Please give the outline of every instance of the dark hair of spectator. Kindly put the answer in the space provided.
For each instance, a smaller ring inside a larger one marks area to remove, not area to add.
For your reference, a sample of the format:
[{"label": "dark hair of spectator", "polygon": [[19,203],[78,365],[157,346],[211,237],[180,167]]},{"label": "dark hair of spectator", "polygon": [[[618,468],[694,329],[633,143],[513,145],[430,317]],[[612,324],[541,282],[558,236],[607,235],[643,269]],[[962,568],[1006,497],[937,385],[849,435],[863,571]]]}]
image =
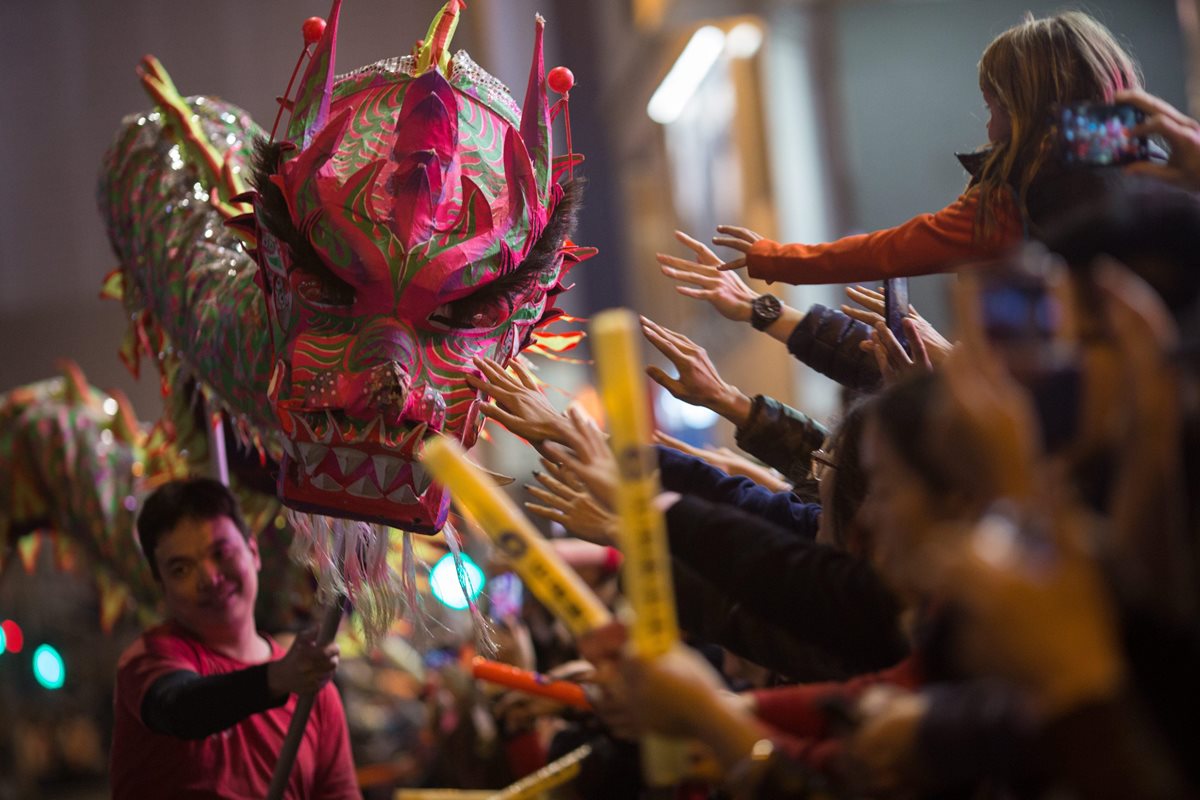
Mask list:
[{"label": "dark hair of spectator", "polygon": [[833,485],[830,507],[823,512],[829,514],[829,529],[836,545],[858,556],[864,556],[869,552],[870,542],[864,539],[862,527],[854,525],[854,520],[866,496],[868,487],[866,475],[860,463],[860,445],[867,413],[867,402],[857,402],[848,407],[832,439],[830,446],[835,467],[832,477]]},{"label": "dark hair of spectator", "polygon": [[947,496],[959,491],[960,482],[955,480],[949,465],[940,455],[930,440],[932,416],[943,383],[937,373],[918,373],[904,379],[869,401],[869,413],[894,450],[934,496]]}]

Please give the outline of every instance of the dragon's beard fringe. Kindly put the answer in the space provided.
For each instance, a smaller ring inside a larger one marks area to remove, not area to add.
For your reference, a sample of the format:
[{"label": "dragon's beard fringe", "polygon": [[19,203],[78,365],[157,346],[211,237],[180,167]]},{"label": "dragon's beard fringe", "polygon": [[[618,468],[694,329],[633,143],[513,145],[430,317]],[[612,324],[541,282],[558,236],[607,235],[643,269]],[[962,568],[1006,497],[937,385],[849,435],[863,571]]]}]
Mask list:
[{"label": "dragon's beard fringe", "polygon": [[[287,515],[294,533],[289,553],[293,561],[311,569],[317,580],[317,601],[326,606],[348,599],[361,624],[367,646],[373,646],[387,635],[398,616],[403,616],[412,626],[418,639],[432,640],[431,626],[445,627],[424,610],[422,595],[417,590],[418,561],[410,532],[402,532],[402,566],[399,576],[388,561],[390,528],[377,524],[288,510]],[[472,599],[469,604],[477,650],[492,656],[497,649],[491,626]],[[460,538],[449,525],[444,535],[450,546],[464,594],[471,597],[469,579],[463,565]],[[419,564],[427,573],[429,565]]]}]

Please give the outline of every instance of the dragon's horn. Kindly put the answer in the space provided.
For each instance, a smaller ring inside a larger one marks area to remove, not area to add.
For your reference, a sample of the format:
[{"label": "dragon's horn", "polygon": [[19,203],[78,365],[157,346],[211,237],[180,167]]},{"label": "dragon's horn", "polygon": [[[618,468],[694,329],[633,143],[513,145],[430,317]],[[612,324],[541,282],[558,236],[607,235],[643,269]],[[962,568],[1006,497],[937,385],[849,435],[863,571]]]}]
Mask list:
[{"label": "dragon's horn", "polygon": [[447,71],[450,59],[449,47],[459,21],[460,11],[466,8],[466,4],[461,0],[448,0],[435,16],[417,53],[417,61],[416,74],[422,74],[435,64],[444,75]]},{"label": "dragon's horn", "polygon": [[543,201],[547,197],[552,170],[552,125],[545,76],[543,53],[543,34],[545,21],[540,14],[535,16],[535,34],[533,58],[521,116],[521,134],[533,166],[538,198]]},{"label": "dragon's horn", "polygon": [[77,405],[96,406],[91,390],[90,385],[81,367],[71,359],[59,359],[56,364],[64,379],[64,394],[68,404]]},{"label": "dragon's horn", "polygon": [[108,392],[117,404],[117,413],[113,415],[112,430],[116,438],[123,443],[131,446],[139,444],[142,438],[140,427],[131,403],[127,396],[121,390],[113,389]]},{"label": "dragon's horn", "polygon": [[340,8],[343,0],[334,0],[322,37],[318,43],[298,88],[285,139],[301,149],[307,147],[316,133],[323,127],[328,119],[335,71],[336,41]]}]

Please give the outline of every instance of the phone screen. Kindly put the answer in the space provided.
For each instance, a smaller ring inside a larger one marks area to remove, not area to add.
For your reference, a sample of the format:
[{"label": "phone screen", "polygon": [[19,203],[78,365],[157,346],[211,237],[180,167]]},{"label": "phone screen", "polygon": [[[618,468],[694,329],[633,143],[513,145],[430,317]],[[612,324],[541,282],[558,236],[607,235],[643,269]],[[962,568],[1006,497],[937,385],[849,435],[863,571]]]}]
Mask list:
[{"label": "phone screen", "polygon": [[1077,104],[1061,107],[1058,120],[1060,156],[1063,164],[1073,166],[1101,166],[1125,164],[1148,159],[1148,144],[1145,137],[1131,135],[1130,131],[1144,120],[1144,113],[1129,104],[1104,105],[1096,104]]},{"label": "phone screen", "polygon": [[998,283],[986,287],[981,296],[984,329],[991,340],[999,342],[1013,342],[1018,341],[1035,342],[1052,339],[1057,330],[1058,316],[1054,301],[1044,286],[1016,283],[1004,284]]},{"label": "phone screen", "polygon": [[894,278],[885,280],[884,289],[885,321],[889,329],[906,351],[909,349],[902,323],[909,311],[909,295],[907,278]]}]

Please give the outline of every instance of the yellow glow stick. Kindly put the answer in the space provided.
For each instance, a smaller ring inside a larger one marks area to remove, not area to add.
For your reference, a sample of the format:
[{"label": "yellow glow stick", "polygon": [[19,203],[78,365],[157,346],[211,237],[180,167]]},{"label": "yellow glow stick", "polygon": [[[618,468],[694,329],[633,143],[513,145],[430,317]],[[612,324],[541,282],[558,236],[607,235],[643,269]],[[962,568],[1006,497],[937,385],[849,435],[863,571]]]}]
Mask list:
[{"label": "yellow glow stick", "polygon": [[[632,650],[644,659],[661,656],[678,644],[679,636],[670,567],[670,557],[663,514],[652,503],[661,490],[655,473],[656,455],[651,445],[652,428],[640,349],[640,327],[634,313],[619,308],[596,314],[590,329],[599,386],[619,474],[616,498],[619,536],[624,557],[622,568],[626,594],[635,615],[630,632]],[[643,739],[643,761],[645,778],[651,786],[664,786],[680,781],[687,773],[688,751],[686,743],[652,736]]]},{"label": "yellow glow stick", "polygon": [[535,772],[501,790],[411,789],[399,789],[393,800],[536,800],[543,797],[545,793],[574,779],[580,771],[582,762],[591,752],[592,746],[585,744],[541,768]]},{"label": "yellow glow stick", "polygon": [[450,439],[440,437],[428,444],[421,458],[436,479],[448,488],[455,504],[468,515],[500,548],[530,591],[577,636],[611,622],[611,614],[577,574],[568,566],[500,488],[480,468],[468,461],[460,446]]},{"label": "yellow glow stick", "polygon": [[543,797],[545,793],[574,779],[581,771],[581,763],[591,752],[592,746],[586,743],[491,796],[489,800],[534,800]]}]

